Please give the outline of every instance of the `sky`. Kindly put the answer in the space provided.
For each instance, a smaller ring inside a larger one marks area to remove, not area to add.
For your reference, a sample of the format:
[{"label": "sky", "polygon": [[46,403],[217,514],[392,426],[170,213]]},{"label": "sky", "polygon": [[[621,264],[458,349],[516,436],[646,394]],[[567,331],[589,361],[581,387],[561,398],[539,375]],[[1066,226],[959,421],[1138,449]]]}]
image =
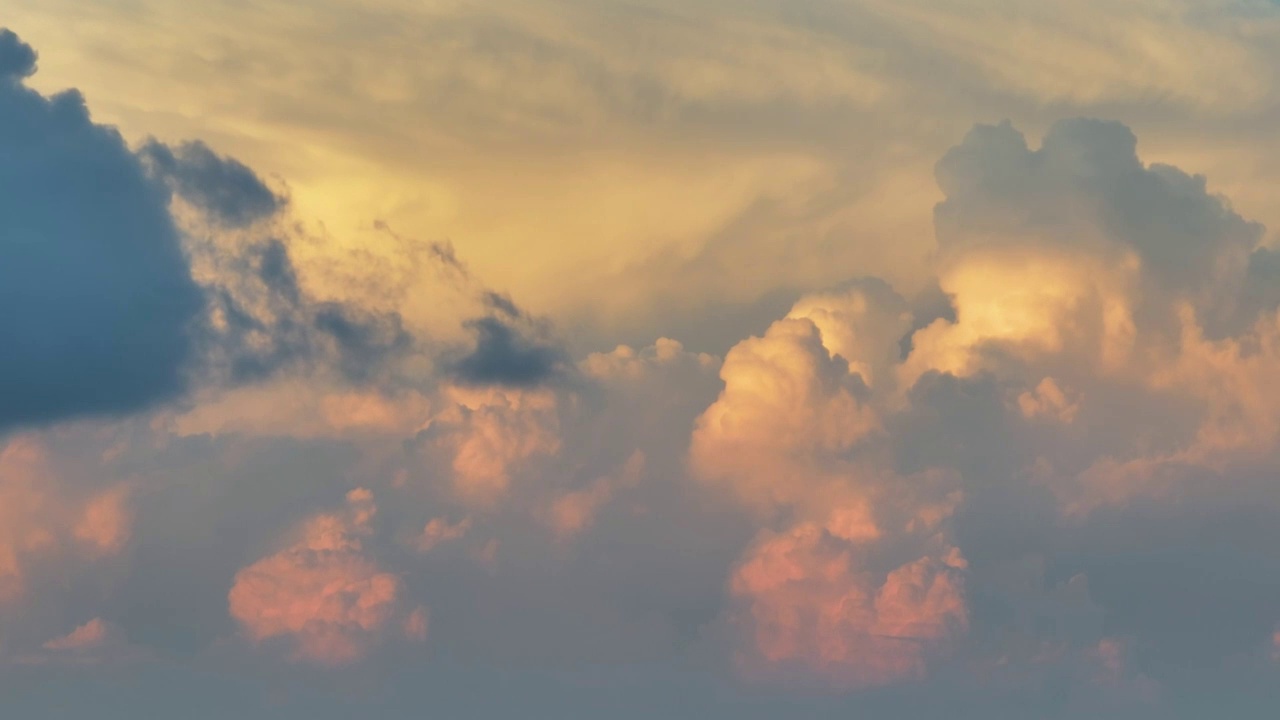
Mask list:
[{"label": "sky", "polygon": [[1264,0],[323,0],[2,0],[0,13],[0,715],[27,718],[335,719],[342,718],[842,718],[1018,720],[1274,718],[1280,709],[1280,275],[1280,6]]}]

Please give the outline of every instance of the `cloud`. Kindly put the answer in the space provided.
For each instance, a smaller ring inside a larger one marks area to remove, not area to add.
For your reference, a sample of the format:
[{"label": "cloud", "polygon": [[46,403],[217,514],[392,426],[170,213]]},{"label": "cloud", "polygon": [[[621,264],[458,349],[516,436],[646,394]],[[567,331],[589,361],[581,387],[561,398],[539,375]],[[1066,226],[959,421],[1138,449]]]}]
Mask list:
[{"label": "cloud", "polygon": [[458,285],[459,289],[474,295],[486,314],[463,321],[463,327],[474,336],[472,349],[454,353],[457,357],[445,359],[446,366],[457,382],[475,386],[536,387],[547,383],[573,369],[567,353],[558,340],[552,336],[550,322],[526,314],[507,294],[492,290],[478,280],[458,258],[451,244],[431,244],[431,255],[445,275]]},{"label": "cloud", "polygon": [[15,658],[17,664],[40,667],[54,666],[61,667],[108,667],[128,664],[135,665],[153,658],[146,649],[131,645],[122,629],[115,624],[100,617],[94,617],[65,634],[47,640],[38,649],[21,655]]},{"label": "cloud", "polygon": [[1018,405],[1024,416],[1029,418],[1046,416],[1065,423],[1073,422],[1078,411],[1078,404],[1070,400],[1064,392],[1052,378],[1046,377],[1033,389],[1020,394],[1018,398]]},{"label": "cloud", "polygon": [[109,627],[101,618],[95,618],[76,628],[66,635],[47,641],[43,646],[46,650],[65,651],[84,651],[100,647],[107,642]]},{"label": "cloud", "polygon": [[[841,479],[843,468],[839,459],[851,453],[858,444],[881,430],[879,414],[869,403],[871,392],[864,377],[850,363],[869,358],[862,371],[877,364],[884,353],[895,354],[901,331],[877,338],[873,330],[863,345],[861,321],[875,316],[862,311],[864,298],[859,288],[847,292],[813,297],[798,303],[789,316],[772,324],[763,336],[742,341],[727,354],[719,372],[725,386],[719,398],[698,418],[689,455],[695,474],[708,480],[721,482],[761,509],[811,501]],[[837,347],[851,356],[840,355]],[[874,347],[878,340],[885,348]]]},{"label": "cloud", "polygon": [[164,418],[164,426],[178,436],[239,434],[243,436],[344,439],[375,437],[407,437],[422,429],[432,415],[433,401],[413,388],[384,391],[376,388],[331,387],[314,378],[279,378],[268,385],[251,385],[228,390],[218,389],[210,396],[200,396],[191,408]]},{"label": "cloud", "polygon": [[847,690],[880,686],[924,677],[927,662],[947,647],[947,643],[964,634],[968,626],[963,571],[967,563],[954,547],[940,558],[925,557],[892,570],[878,582],[859,561],[858,537],[851,543],[814,524],[800,524],[781,534],[765,534],[749,551],[729,582],[732,595],[747,608],[751,642],[737,660],[747,675],[767,682],[790,674],[794,683],[819,679],[836,688]]},{"label": "cloud", "polygon": [[537,458],[553,456],[561,450],[559,398],[549,390],[533,390],[455,387],[446,389],[441,409],[418,435],[418,443],[430,459],[442,452],[443,462],[449,467],[453,488],[458,496],[473,504],[490,505],[505,495],[515,475]]},{"label": "cloud", "polygon": [[[228,596],[229,610],[249,639],[256,643],[278,637],[288,640],[294,660],[326,666],[344,665],[362,659],[400,613],[402,583],[397,575],[385,571],[365,555],[363,538],[371,533],[371,523],[377,510],[369,490],[359,489],[349,492],[345,512],[319,515],[307,520],[294,544],[239,571]],[[414,640],[425,636],[425,611],[414,610],[407,616],[405,629]]]},{"label": "cloud", "polygon": [[1162,165],[1145,165],[1136,157],[1134,135],[1121,124],[1072,119],[1055,125],[1034,152],[1009,124],[978,127],[938,164],[939,182],[949,195],[936,209],[940,252],[940,282],[956,308],[956,321],[940,320],[913,334],[912,351],[901,373],[908,384],[930,369],[966,376],[992,371],[1035,383],[1019,402],[1025,414],[1057,413],[1064,421],[1086,412],[1088,398],[1068,399],[1062,388],[1089,395],[1126,389],[1147,398],[1202,403],[1196,437],[1167,438],[1163,457],[1201,463],[1222,450],[1261,441],[1275,406],[1250,377],[1271,363],[1269,345],[1276,305],[1263,299],[1258,279],[1266,264],[1261,228],[1236,214],[1225,200],[1207,193],[1205,179]]},{"label": "cloud", "polygon": [[[195,282],[211,300],[194,367],[202,382],[183,406],[104,428],[128,437],[93,461],[95,484],[74,484],[61,467],[74,442],[21,434],[0,454],[0,597],[5,641],[64,655],[94,652],[114,631],[220,663],[232,622],[269,669],[279,654],[323,668],[369,661],[371,677],[405,673],[418,696],[491,684],[457,671],[452,656],[535,674],[538,690],[580,702],[590,684],[637,687],[688,712],[720,661],[730,657],[765,715],[795,714],[797,705],[833,716],[1094,717],[1161,715],[1166,698],[1227,696],[1275,670],[1255,664],[1275,651],[1280,570],[1273,555],[1280,356],[1276,254],[1205,178],[1145,158],[1169,158],[1168,142],[1117,123],[1073,119],[1051,126],[1035,149],[1012,124],[977,127],[937,164],[936,251],[904,284],[869,277],[848,282],[854,249],[876,245],[880,202],[928,217],[917,154],[838,115],[895,106],[914,84],[861,80],[867,65],[792,84],[825,62],[865,59],[845,46],[856,18],[862,43],[889,27],[941,77],[973,83],[976,71],[1004,79],[981,101],[984,115],[1013,98],[1127,103],[1134,86],[1112,63],[1076,65],[1057,78],[1041,64],[997,65],[962,6],[931,9],[910,1],[777,11],[766,2],[739,24],[711,17],[711,5],[644,13],[566,4],[570,17],[624,18],[683,42],[667,63],[650,68],[645,53],[592,70],[602,42],[555,18],[543,25],[506,7],[441,24],[521,46],[423,50],[493,59],[489,74],[448,66],[464,100],[509,89],[521,57],[565,71],[547,82],[563,96],[519,97],[468,136],[450,104],[444,126],[474,140],[527,131],[551,138],[640,106],[656,114],[618,134],[642,147],[670,130],[748,147],[799,148],[716,165],[689,148],[661,194],[625,193],[626,201],[673,238],[668,269],[682,269],[678,281],[655,283],[624,259],[579,290],[598,306],[631,304],[685,283],[726,306],[661,305],[652,324],[677,323],[686,334],[574,356],[598,337],[561,341],[548,322],[478,281],[449,242],[416,243],[418,257],[384,265],[361,247],[327,279],[322,240],[297,229],[282,198],[246,166],[200,145],[144,145],[143,160],[181,224]],[[1257,101],[1252,79],[1216,87],[1201,74],[1170,76],[1169,40],[1145,25],[1140,33],[1098,31],[1158,78],[1163,100],[1194,113],[1215,98],[1235,107]],[[403,287],[419,276],[441,281],[472,343],[426,342]],[[911,169],[887,185],[873,152],[863,167],[807,145],[829,122],[856,146],[881,143]],[[1032,30],[1035,40],[1098,60],[1094,29]],[[950,134],[954,117],[883,113],[912,132]],[[0,37],[0,83],[26,76],[34,63]],[[381,657],[398,638],[421,643],[429,634],[447,658]],[[645,178],[583,161],[565,183]],[[1176,40],[1215,49],[1215,29],[1196,30],[1175,12]],[[88,577],[79,569],[114,556],[128,562],[124,578]],[[431,186],[431,213],[467,212],[447,187]],[[529,216],[564,221],[538,196],[529,215],[487,212],[516,228]],[[396,97],[395,67],[357,67]],[[582,115],[545,114],[580,96],[595,100]],[[697,202],[717,200],[683,214],[647,197]],[[885,47],[877,62],[898,73],[905,54]],[[256,678],[274,693],[287,674],[275,668]],[[572,220],[590,226],[611,209],[590,207]],[[141,474],[140,486],[103,480],[117,471]],[[1074,11],[1037,10],[1030,15],[1074,22]],[[725,37],[760,41],[737,56]],[[792,695],[816,687],[835,692],[797,702]],[[345,508],[323,509],[354,483]],[[602,22],[601,38],[632,27]],[[769,283],[787,287],[752,305]],[[418,147],[389,132],[406,156]]]},{"label": "cloud", "polygon": [[289,245],[269,228],[266,232],[253,234],[236,246],[209,241],[199,250],[213,309],[202,340],[205,368],[226,386],[260,383],[287,372],[329,374],[350,385],[371,385],[396,371],[396,364],[416,348],[418,340],[406,330],[399,314],[366,308],[354,303],[316,298],[303,287]]},{"label": "cloud", "polygon": [[487,317],[468,321],[466,325],[475,333],[475,348],[455,364],[455,372],[461,382],[477,385],[489,384],[516,387],[531,387],[539,385],[553,377],[565,360],[562,349],[523,335],[519,329],[496,317]]},{"label": "cloud", "polygon": [[36,69],[37,56],[34,50],[28,45],[20,40],[10,29],[0,29],[0,77],[10,81],[18,81],[33,74]]},{"label": "cloud", "polygon": [[152,139],[139,149],[139,155],[171,186],[175,193],[217,222],[233,228],[241,228],[276,215],[287,201],[267,187],[254,171],[236,159],[218,155],[201,141],[188,141],[173,148]]},{"label": "cloud", "polygon": [[[899,477],[881,447],[895,440],[886,433],[886,419],[899,410],[895,369],[901,358],[901,339],[914,323],[905,301],[880,281],[864,281],[840,290],[806,296],[761,336],[744,340],[730,351],[721,367],[724,391],[697,421],[689,454],[694,475],[744,501],[764,524],[729,579],[730,592],[742,613],[734,624],[744,633],[736,660],[746,677],[768,683],[817,684],[848,690],[922,679],[930,662],[945,654],[969,627],[964,575],[967,563],[950,539],[949,522],[961,496],[956,474],[933,470],[912,478]],[[901,565],[885,558],[915,558]]]},{"label": "cloud", "polygon": [[79,415],[123,415],[178,396],[185,388],[187,363],[192,356],[192,332],[203,307],[203,294],[191,277],[178,231],[168,212],[169,193],[152,182],[115,129],[93,123],[78,91],[70,90],[46,98],[20,83],[34,69],[34,52],[8,31],[0,39],[0,144],[6,160],[0,173],[0,330],[11,348],[0,357],[0,392],[6,399],[0,414],[0,429],[44,423]]},{"label": "cloud", "polygon": [[639,483],[645,466],[645,455],[637,450],[625,463],[612,474],[598,478],[584,488],[569,492],[555,499],[546,513],[546,520],[557,537],[561,539],[571,538],[590,528],[600,507],[609,502],[617,492]]},{"label": "cloud", "polygon": [[1096,260],[1123,263],[1128,256],[1140,265],[1147,307],[1134,308],[1140,314],[1160,311],[1149,305],[1163,305],[1165,313],[1174,299],[1193,303],[1206,322],[1222,322],[1234,309],[1235,284],[1241,281],[1252,252],[1262,239],[1262,227],[1240,218],[1222,198],[1209,194],[1205,179],[1162,164],[1144,165],[1136,154],[1137,139],[1130,129],[1120,123],[1074,118],[1053,124],[1038,150],[1029,150],[1022,136],[1008,124],[977,127],[938,163],[937,178],[947,197],[935,210],[938,241],[943,256],[959,256],[978,246],[1014,246],[1083,251]]},{"label": "cloud", "polygon": [[121,484],[101,489],[79,487],[65,476],[45,441],[37,435],[27,434],[9,437],[0,448],[0,604],[27,599],[30,575],[47,566],[70,567],[119,554],[132,533],[132,516],[129,506],[129,485]]},{"label": "cloud", "polygon": [[[1009,124],[977,127],[937,165],[945,199],[936,206],[938,285],[948,302],[907,301],[880,280],[802,296],[783,318],[729,350],[720,371],[724,389],[694,424],[688,466],[702,486],[744,505],[758,529],[729,578],[737,666],[752,681],[862,688],[912,681],[938,682],[951,668],[1005,662],[1036,668],[1036,653],[1055,647],[1053,665],[1080,687],[1103,686],[1109,702],[1156,702],[1155,686],[1198,658],[1254,652],[1267,636],[1270,575],[1244,561],[1190,561],[1197,524],[1229,522],[1269,492],[1253,484],[1274,466],[1279,405],[1261,378],[1276,371],[1277,308],[1263,289],[1269,252],[1259,249],[1263,231],[1208,191],[1205,179],[1139,160],[1132,131],[1115,123],[1073,119],[1052,127],[1036,151]],[[1130,639],[1124,654],[1135,668],[1116,671],[1120,651],[1090,623],[1036,629],[1024,619],[1037,593],[1008,580],[1020,563],[1040,552],[1089,583],[1085,599]],[[1230,586],[1184,603],[1161,596],[1155,586],[1216,571]],[[1236,615],[1218,620],[1219,642],[1177,626],[1208,603],[1233,603]],[[919,630],[915,649],[882,648],[881,624]],[[1140,550],[1125,545],[1123,526],[1164,538]],[[1156,532],[1157,516],[1182,530]]]},{"label": "cloud", "polygon": [[434,518],[427,522],[415,543],[415,547],[419,552],[426,553],[445,543],[460,539],[470,531],[473,522],[469,517],[455,523],[450,523],[446,518]]},{"label": "cloud", "polygon": [[[899,375],[916,419],[886,423],[918,462],[950,464],[965,474],[966,503],[955,515],[958,543],[980,577],[1013,560],[1021,552],[1000,542],[1016,542],[1049,554],[1064,571],[1084,573],[1111,629],[1131,636],[1136,671],[1162,683],[1189,668],[1254,650],[1270,618],[1261,608],[1272,594],[1270,571],[1240,557],[1199,558],[1197,527],[1232,525],[1233,543],[1243,543],[1253,504],[1273,505],[1257,480],[1275,466],[1277,402],[1261,377],[1276,370],[1276,305],[1265,289],[1269,251],[1259,248],[1264,232],[1208,190],[1205,178],[1137,158],[1132,131],[1116,123],[1074,119],[1054,125],[1034,151],[1011,125],[979,126],[937,165],[946,198],[936,209],[939,283],[951,297],[956,315],[917,330]],[[1210,576],[1215,589],[1202,596],[1170,598],[1168,587]],[[1233,611],[1216,616],[1212,638],[1188,627],[1189,619],[1229,604]],[[1139,551],[1129,543],[1136,537],[1162,538]]]}]

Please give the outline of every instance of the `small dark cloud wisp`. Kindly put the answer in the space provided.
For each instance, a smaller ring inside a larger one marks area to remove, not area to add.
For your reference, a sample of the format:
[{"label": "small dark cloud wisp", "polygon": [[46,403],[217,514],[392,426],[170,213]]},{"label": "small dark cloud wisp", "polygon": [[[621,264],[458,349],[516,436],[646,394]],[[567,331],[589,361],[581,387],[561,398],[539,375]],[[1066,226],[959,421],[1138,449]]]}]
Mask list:
[{"label": "small dark cloud wisp", "polygon": [[194,141],[172,147],[151,139],[138,151],[160,177],[167,181],[176,193],[204,212],[213,220],[227,227],[242,228],[274,215],[282,209],[287,200],[271,190],[252,169],[233,158],[218,155],[202,142]]}]

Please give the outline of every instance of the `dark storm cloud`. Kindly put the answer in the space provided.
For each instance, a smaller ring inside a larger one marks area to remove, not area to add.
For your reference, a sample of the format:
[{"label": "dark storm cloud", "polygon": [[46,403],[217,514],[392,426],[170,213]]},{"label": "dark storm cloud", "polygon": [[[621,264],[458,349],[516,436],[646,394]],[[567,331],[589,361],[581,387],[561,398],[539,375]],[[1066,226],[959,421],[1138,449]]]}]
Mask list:
[{"label": "dark storm cloud", "polygon": [[92,123],[80,93],[71,90],[46,98],[19,82],[34,71],[35,52],[9,31],[0,32],[0,244],[0,385],[0,429],[82,415],[127,413],[179,394],[184,388],[183,371],[191,353],[190,328],[202,312],[203,294],[192,278],[169,208],[169,193],[149,180],[141,163],[114,129]]},{"label": "dark storm cloud", "polygon": [[[247,166],[194,141],[171,147],[153,140],[134,153],[115,129],[93,123],[81,95],[75,89],[45,98],[21,82],[35,71],[36,53],[10,31],[0,31],[0,333],[5,349],[0,358],[0,430],[87,415],[124,415],[182,396],[191,377],[210,378],[209,367],[222,362],[229,370],[218,382],[236,384],[263,379],[290,365],[331,365],[350,382],[371,382],[389,359],[413,345],[398,315],[374,313],[336,302],[319,302],[303,294],[286,243],[274,238],[252,241],[238,249],[215,249],[232,277],[221,277],[202,287],[192,277],[190,249],[169,208],[174,194],[184,199],[215,227],[243,229],[281,214],[288,203]],[[250,298],[234,290],[247,285],[253,289]],[[221,318],[212,323],[207,308]]]}]

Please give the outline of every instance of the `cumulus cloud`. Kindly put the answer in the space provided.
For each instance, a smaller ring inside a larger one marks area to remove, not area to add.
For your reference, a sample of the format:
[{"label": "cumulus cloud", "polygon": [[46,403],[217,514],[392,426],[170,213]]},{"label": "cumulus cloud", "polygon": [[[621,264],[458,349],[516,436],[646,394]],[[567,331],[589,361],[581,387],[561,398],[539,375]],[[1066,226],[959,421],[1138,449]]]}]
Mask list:
[{"label": "cumulus cloud", "polygon": [[[868,280],[840,291],[807,296],[760,337],[745,340],[729,352],[721,368],[724,391],[697,421],[690,453],[692,469],[702,480],[722,486],[755,509],[767,526],[745,552],[728,585],[744,613],[737,623],[747,635],[737,661],[750,678],[799,682],[815,679],[837,688],[865,688],[922,678],[928,663],[968,629],[963,556],[948,539],[948,521],[961,495],[956,477],[940,471],[910,478],[898,477],[881,448],[887,441],[884,418],[895,410],[895,367],[901,358],[900,340],[913,324],[906,302],[881,282]],[[916,557],[896,566],[885,557]]]},{"label": "cumulus cloud", "polygon": [[[1060,647],[1074,681],[1143,702],[1156,702],[1155,680],[1126,664],[1151,657],[1143,648],[1171,647],[1175,621],[1143,624],[1135,605],[1178,607],[1139,578],[1115,580],[1110,562],[1184,564],[1190,540],[1155,552],[1160,561],[1086,539],[1106,526],[1108,542],[1120,542],[1118,526],[1156,512],[1187,527],[1238,512],[1211,500],[1214,487],[1266,494],[1250,479],[1274,466],[1277,403],[1261,377],[1275,371],[1276,303],[1261,289],[1269,252],[1259,248],[1263,231],[1207,190],[1206,179],[1138,159],[1134,134],[1117,123],[1073,119],[1054,126],[1034,151],[1011,125],[979,126],[937,164],[938,182],[947,197],[936,206],[938,285],[948,301],[906,301],[883,282],[865,281],[802,297],[782,319],[729,351],[720,370],[724,388],[694,426],[688,461],[695,478],[747,505],[760,529],[729,578],[741,669],[754,679],[866,687],[918,679],[953,662],[984,665],[997,647],[1031,668],[1037,656],[1013,650],[1021,619],[994,620],[995,608],[1026,607],[1028,592],[1005,579],[1027,556],[1080,542],[1095,548],[1090,555],[1056,556],[1061,568],[1110,580],[1084,601],[1102,614],[1124,606],[1126,651],[1088,625],[1062,625],[1031,647]],[[1265,612],[1223,589],[1216,602],[1238,602],[1243,612],[1231,645],[1239,653],[1268,638]],[[1192,653],[1227,652],[1188,635],[1161,662],[1188,663]],[[897,621],[923,642],[886,645],[881,628]],[[1230,572],[1249,576],[1245,563]]]},{"label": "cumulus cloud", "polygon": [[814,678],[840,689],[858,689],[923,678],[927,661],[947,648],[947,643],[964,634],[968,626],[963,573],[966,563],[954,547],[939,558],[925,557],[892,570],[880,580],[858,561],[858,543],[846,541],[818,525],[806,522],[780,534],[765,535],[752,547],[730,580],[733,597],[747,607],[749,646],[737,659],[748,675],[767,682],[780,675],[805,685]]},{"label": "cumulus cloud", "polygon": [[1108,422],[1087,411],[1097,394],[1126,390],[1151,402],[1183,403],[1193,435],[1171,422],[1152,428],[1163,447],[1155,453],[1134,447],[1094,451],[1104,464],[1147,461],[1220,462],[1224,451],[1271,445],[1265,437],[1277,407],[1253,377],[1272,362],[1275,304],[1263,301],[1254,281],[1266,261],[1261,228],[1239,217],[1225,200],[1207,193],[1205,180],[1165,165],[1145,165],[1136,157],[1134,135],[1120,124],[1075,119],[1054,126],[1036,151],[1009,124],[977,128],[939,163],[937,176],[948,197],[936,209],[941,287],[951,295],[957,319],[936,321],[913,335],[913,349],[901,372],[907,383],[932,370],[972,377],[987,371],[1033,385],[1019,395],[1018,405],[1027,416],[1053,415],[1066,422],[1087,415],[1094,430]]},{"label": "cumulus cloud", "polygon": [[[401,611],[402,582],[396,574],[385,571],[365,553],[364,540],[372,531],[371,524],[377,511],[371,492],[362,488],[349,492],[344,512],[316,515],[304,524],[296,541],[279,552],[262,559],[238,572],[228,596],[229,610],[249,639],[257,644],[276,637],[287,640],[294,660],[328,666],[342,665],[361,659],[376,643],[385,640],[385,634]],[[426,630],[425,609],[414,609],[403,619],[404,631],[414,640],[424,639]]]},{"label": "cumulus cloud", "polygon": [[[894,492],[891,480],[896,469],[886,465],[883,449],[889,440],[885,419],[898,410],[896,368],[901,356],[901,341],[913,323],[905,301],[881,281],[866,279],[836,291],[815,294],[799,300],[786,317],[772,324],[762,336],[746,339],[729,351],[719,371],[724,384],[720,397],[697,418],[690,449],[691,469],[704,481],[721,484],[768,519],[783,511],[806,515],[827,512],[831,507],[867,508],[879,501],[875,496]],[[880,532],[873,513],[866,511],[862,530],[848,532],[876,538]],[[915,491],[906,489],[903,499]]]},{"label": "cumulus cloud", "polygon": [[550,390],[452,387],[446,389],[444,402],[441,409],[418,435],[418,442],[428,459],[439,457],[451,469],[450,476],[454,491],[462,500],[479,505],[491,505],[506,493],[515,475],[536,458],[554,456],[562,446],[560,432],[559,397]]},{"label": "cumulus cloud", "polygon": [[[1010,125],[979,126],[938,164],[938,178],[947,198],[936,207],[939,284],[951,297],[955,318],[938,320],[913,333],[910,354],[897,372],[917,418],[940,412],[943,386],[970,394],[969,409],[941,420],[927,436],[916,419],[891,426],[913,450],[961,469],[974,504],[959,511],[966,556],[987,566],[1017,554],[977,543],[1003,525],[1011,535],[1054,544],[1129,522],[1131,534],[1150,512],[1182,528],[1225,521],[1244,512],[1211,498],[1216,491],[1264,502],[1252,478],[1274,466],[1276,402],[1260,376],[1275,369],[1276,304],[1261,287],[1269,252],[1259,247],[1263,229],[1237,215],[1226,200],[1209,192],[1204,178],[1137,158],[1133,133],[1117,123],[1073,119],[1053,126],[1035,151]],[[1128,602],[1114,592],[1095,596],[1119,628],[1134,632],[1135,656],[1166,667],[1195,662],[1193,655],[1244,652],[1266,620],[1237,589],[1181,604],[1147,586],[1148,573],[1166,578],[1195,574],[1191,538],[1166,537],[1164,549],[1135,554],[1118,543],[1074,567],[1106,579],[1111,563],[1129,563]],[[1210,643],[1176,627],[1206,604],[1238,603],[1240,615],[1221,622],[1223,644]],[[1041,513],[1057,527],[1019,530],[1010,513]],[[1249,585],[1254,571],[1224,561],[1221,583]],[[1145,624],[1135,617],[1160,606],[1169,621]]]}]

